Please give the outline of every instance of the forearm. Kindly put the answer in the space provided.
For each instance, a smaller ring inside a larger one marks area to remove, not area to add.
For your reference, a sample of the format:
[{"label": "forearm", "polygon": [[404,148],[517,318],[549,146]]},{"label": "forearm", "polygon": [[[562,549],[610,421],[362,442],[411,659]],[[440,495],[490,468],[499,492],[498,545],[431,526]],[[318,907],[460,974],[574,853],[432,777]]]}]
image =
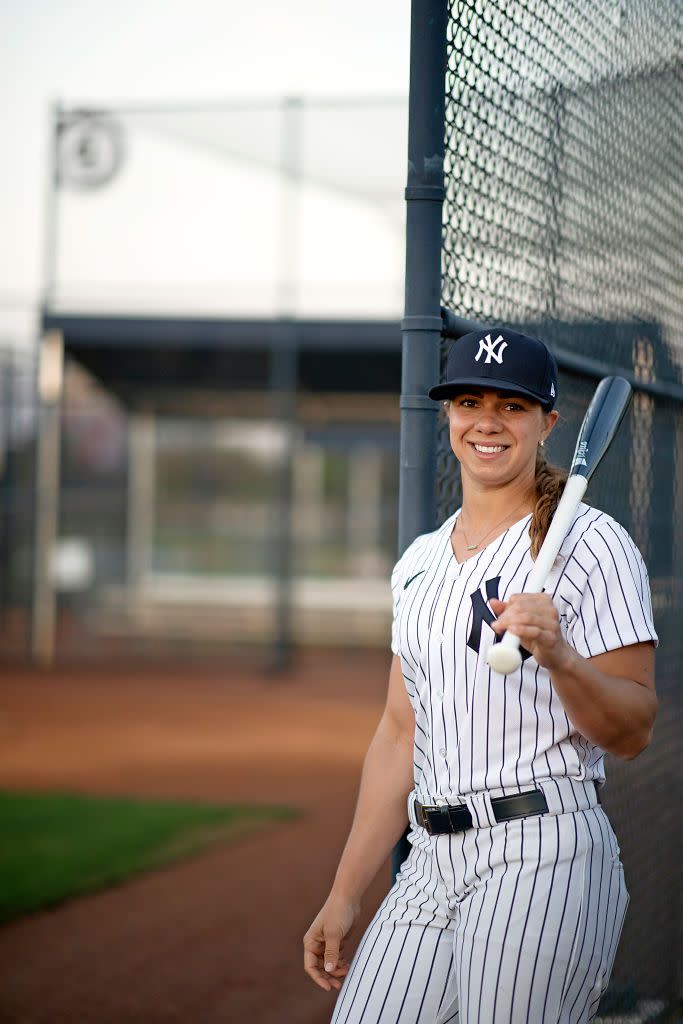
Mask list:
[{"label": "forearm", "polygon": [[567,644],[561,662],[550,670],[552,683],[570,720],[582,735],[605,750],[627,760],[638,755],[649,743],[657,707],[657,699],[653,690],[624,675],[613,675],[602,672],[595,663],[582,657]]},{"label": "forearm", "polygon": [[578,732],[603,749],[625,759],[636,757],[649,743],[657,708],[654,681],[654,648],[651,641],[641,641],[588,658],[582,657],[565,639],[560,629],[558,612],[549,594],[513,594],[506,603],[492,597],[490,604],[497,617],[491,628],[500,635],[509,629],[548,672],[566,713]]},{"label": "forearm", "polygon": [[364,763],[358,799],[352,827],[336,873],[332,892],[356,903],[360,902],[365,891],[402,833],[407,823],[406,803],[408,794],[413,789],[413,737],[392,729],[390,724],[382,721],[368,749]]}]

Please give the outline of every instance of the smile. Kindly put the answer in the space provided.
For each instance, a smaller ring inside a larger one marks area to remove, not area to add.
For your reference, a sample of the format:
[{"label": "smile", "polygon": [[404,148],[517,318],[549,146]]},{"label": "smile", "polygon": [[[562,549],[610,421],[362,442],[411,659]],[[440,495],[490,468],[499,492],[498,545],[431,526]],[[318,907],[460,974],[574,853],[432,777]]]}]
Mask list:
[{"label": "smile", "polygon": [[492,454],[499,453],[506,450],[507,446],[503,445],[487,445],[476,443],[472,443],[475,450],[484,454]]}]

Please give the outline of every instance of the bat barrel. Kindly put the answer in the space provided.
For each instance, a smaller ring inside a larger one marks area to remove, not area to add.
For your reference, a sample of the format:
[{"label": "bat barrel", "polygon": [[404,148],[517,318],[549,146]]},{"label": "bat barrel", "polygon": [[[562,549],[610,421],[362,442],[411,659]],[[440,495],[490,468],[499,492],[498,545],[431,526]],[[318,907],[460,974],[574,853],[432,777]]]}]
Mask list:
[{"label": "bat barrel", "polygon": [[617,376],[610,376],[601,380],[595,392],[582,423],[570,469],[570,475],[579,475],[590,479],[600,463],[616,433],[629,405],[632,392],[631,386],[625,378]]}]

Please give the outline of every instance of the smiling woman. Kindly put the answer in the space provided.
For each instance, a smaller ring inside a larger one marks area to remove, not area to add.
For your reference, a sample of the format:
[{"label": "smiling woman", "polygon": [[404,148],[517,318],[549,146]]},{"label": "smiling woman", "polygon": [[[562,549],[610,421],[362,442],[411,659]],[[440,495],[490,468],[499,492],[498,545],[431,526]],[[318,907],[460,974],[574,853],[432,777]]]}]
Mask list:
[{"label": "smiling woman", "polygon": [[[333,1016],[335,1022],[372,1024],[384,1020],[471,1024],[535,1021],[581,1024],[592,1020],[610,975],[628,901],[616,837],[597,797],[604,780],[604,752],[632,759],[648,744],[657,706],[654,688],[654,632],[647,574],[636,546],[618,523],[600,511],[580,504],[542,594],[524,594],[525,584],[563,490],[565,475],[546,462],[541,450],[556,421],[557,370],[551,353],[541,341],[502,328],[468,334],[450,347],[445,380],[428,394],[447,403],[451,445],[461,467],[463,503],[437,531],[417,538],[396,565],[391,581],[394,599],[393,660],[385,712],[367,754],[355,818],[329,898],[304,937],[306,971],[321,988],[341,990]],[[344,947],[364,891],[405,826],[407,804],[412,849],[349,966]],[[522,666],[504,677],[490,669],[486,656],[508,628],[522,641]]]},{"label": "smiling woman", "polygon": [[[531,524],[532,556],[537,554],[561,495],[567,473],[547,463],[542,453],[542,449],[558,418],[556,410],[545,411],[540,403],[521,395],[512,395],[505,391],[473,389],[443,401],[448,415],[451,446],[460,463],[463,480],[467,478],[472,501],[467,512],[458,516],[453,533],[453,544],[456,557],[464,539],[466,553],[476,550],[525,508],[535,511]],[[483,533],[478,523],[493,520],[491,501],[501,508],[501,517]],[[480,494],[485,507],[477,514],[474,496]],[[470,543],[468,532],[472,534],[480,533],[477,543]]]},{"label": "smiling woman", "polygon": [[[485,520],[494,521],[496,509],[491,501],[503,514],[481,537],[479,543],[467,546],[467,550],[474,550],[508,520],[527,506],[530,511],[536,503],[536,466],[538,449],[553,428],[557,418],[557,411],[544,412],[538,402],[522,397],[514,397],[506,392],[487,390],[467,391],[446,401],[451,446],[461,465],[461,473],[472,496],[479,495],[486,504]],[[476,522],[467,523],[461,513],[453,533],[457,544],[468,528],[472,531],[478,527]],[[467,512],[477,511],[470,506]]]}]

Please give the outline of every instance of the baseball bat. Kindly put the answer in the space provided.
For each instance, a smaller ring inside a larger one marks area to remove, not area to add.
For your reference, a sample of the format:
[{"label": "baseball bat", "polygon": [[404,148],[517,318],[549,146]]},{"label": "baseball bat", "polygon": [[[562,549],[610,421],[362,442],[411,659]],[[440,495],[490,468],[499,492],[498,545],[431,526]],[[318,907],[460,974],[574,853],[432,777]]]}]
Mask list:
[{"label": "baseball bat", "polygon": [[[541,593],[590,480],[612,441],[627,410],[631,396],[631,387],[628,381],[618,376],[609,376],[600,381],[584,417],[579,433],[567,481],[549,528],[524,588],[524,593]],[[520,642],[518,637],[507,630],[500,642],[495,643],[488,653],[487,662],[492,669],[501,674],[511,673],[521,665]]]}]

